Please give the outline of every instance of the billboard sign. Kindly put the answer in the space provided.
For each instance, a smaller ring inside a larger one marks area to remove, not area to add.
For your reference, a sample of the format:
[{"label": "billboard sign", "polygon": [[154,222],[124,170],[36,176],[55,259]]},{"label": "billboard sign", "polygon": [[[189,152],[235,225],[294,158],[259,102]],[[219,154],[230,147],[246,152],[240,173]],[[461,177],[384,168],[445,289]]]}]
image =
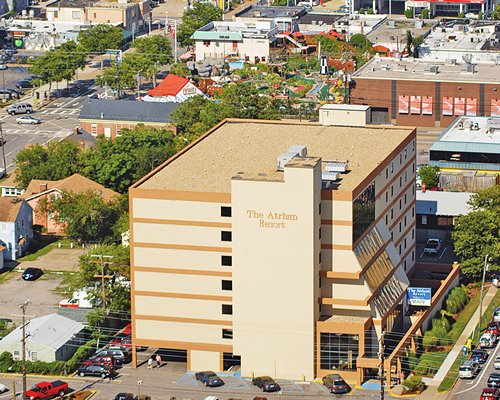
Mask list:
[{"label": "billboard sign", "polygon": [[407,292],[408,304],[415,306],[430,306],[432,297],[431,288],[408,287]]}]

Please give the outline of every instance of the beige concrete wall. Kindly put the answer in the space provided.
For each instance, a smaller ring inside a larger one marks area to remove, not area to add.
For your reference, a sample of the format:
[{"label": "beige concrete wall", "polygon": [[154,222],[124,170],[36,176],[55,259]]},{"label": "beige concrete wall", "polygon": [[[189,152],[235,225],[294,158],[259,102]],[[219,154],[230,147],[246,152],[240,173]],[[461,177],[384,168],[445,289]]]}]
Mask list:
[{"label": "beige concrete wall", "polygon": [[191,350],[190,353],[190,369],[193,371],[207,370],[218,371],[220,370],[220,352],[209,351]]},{"label": "beige concrete wall", "polygon": [[86,16],[85,9],[81,8],[82,9],[71,7],[66,8],[62,7],[58,8],[59,7],[47,7],[47,21],[72,22],[82,22],[82,23],[86,22]]},{"label": "beige concrete wall", "polygon": [[328,200],[322,200],[322,219],[331,220],[352,221],[352,204],[350,201],[346,201],[334,200],[336,201]]},{"label": "beige concrete wall", "polygon": [[164,219],[169,220],[195,221],[208,222],[230,222],[230,218],[220,216],[221,212],[221,207],[226,205],[210,202],[182,201],[172,200],[150,199],[137,198],[133,200],[134,214],[134,218]]},{"label": "beige concrete wall", "polygon": [[226,301],[199,299],[158,297],[137,295],[135,298],[135,310],[137,315],[151,315],[165,317],[182,318],[205,319],[219,321],[231,321],[232,315],[222,315],[222,304],[231,304],[231,301]]},{"label": "beige concrete wall", "polygon": [[[233,353],[242,356],[242,375],[267,375],[297,379],[313,379],[315,372],[315,322],[320,314],[317,301],[319,294],[319,232],[320,220],[319,209],[321,181],[320,165],[316,164],[315,168],[285,168],[285,182],[268,182],[232,180],[233,220],[233,231],[237,239],[233,243],[233,257],[235,261],[233,268],[234,306],[233,324],[234,330]],[[283,221],[285,225],[272,228],[261,227],[263,223],[276,221],[269,219],[269,214],[275,212],[296,215],[296,220]]]},{"label": "beige concrete wall", "polygon": [[136,291],[149,291],[156,292],[179,293],[196,294],[211,295],[230,296],[233,291],[221,290],[221,280],[232,279],[218,276],[213,276],[185,274],[174,274],[150,272],[136,271],[134,273]]},{"label": "beige concrete wall", "polygon": [[149,340],[164,340],[182,342],[198,343],[217,344],[231,344],[231,339],[222,339],[222,329],[228,329],[227,325],[214,325],[191,323],[164,321],[156,321],[136,319],[136,334],[137,338]]},{"label": "beige concrete wall", "polygon": [[[350,250],[331,250],[332,267],[334,272],[358,272],[362,269],[354,253]],[[325,253],[328,255],[328,252]],[[325,251],[323,248],[323,252]]]},{"label": "beige concrete wall", "polygon": [[320,107],[319,114],[319,120],[320,124],[324,125],[351,126],[356,126],[363,127],[367,125],[370,120],[370,110],[343,110],[321,109]]},{"label": "beige concrete wall", "polygon": [[171,268],[203,270],[230,271],[230,266],[221,266],[221,255],[232,255],[229,253],[225,253],[205,251],[166,249],[162,249],[142,247],[134,247],[133,260],[135,266],[162,268]]},{"label": "beige concrete wall", "polygon": [[347,246],[352,245],[352,226],[333,225],[329,225],[323,224],[321,228],[322,230],[322,243],[326,244],[345,245]]},{"label": "beige concrete wall", "polygon": [[231,247],[231,242],[221,241],[221,231],[231,231],[227,228],[179,225],[169,224],[161,224],[139,223],[133,223],[134,241],[141,243],[167,243],[175,245],[184,245],[216,247]]}]

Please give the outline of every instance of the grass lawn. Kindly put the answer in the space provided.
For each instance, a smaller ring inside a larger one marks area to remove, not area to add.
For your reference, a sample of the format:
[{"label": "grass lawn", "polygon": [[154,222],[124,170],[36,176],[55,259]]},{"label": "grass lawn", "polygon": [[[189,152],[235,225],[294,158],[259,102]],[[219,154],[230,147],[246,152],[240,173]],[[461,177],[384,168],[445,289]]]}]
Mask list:
[{"label": "grass lawn", "polygon": [[[450,370],[444,379],[438,387],[438,391],[441,392],[450,390],[454,385],[458,377],[458,371],[460,366],[462,362],[469,358],[460,354],[455,361],[452,366]],[[491,319],[492,314],[494,309],[500,305],[500,291],[497,291],[492,301],[487,308],[484,313],[481,319],[481,331],[484,331]],[[474,300],[477,308],[479,301],[479,296],[477,296],[469,303],[470,305]],[[471,319],[472,314],[470,314],[464,325]],[[477,342],[479,338],[475,337],[474,343],[478,343]]]},{"label": "grass lawn", "polygon": [[58,243],[60,242],[66,245],[68,245],[72,242],[68,239],[62,239],[55,241],[42,243],[36,247],[35,247],[30,250],[30,254],[18,259],[18,261],[36,261],[40,257],[47,254],[53,249],[58,247]]},{"label": "grass lawn", "polygon": [[1,284],[15,277],[17,273],[17,272],[9,270],[6,271],[0,274],[0,284]]}]

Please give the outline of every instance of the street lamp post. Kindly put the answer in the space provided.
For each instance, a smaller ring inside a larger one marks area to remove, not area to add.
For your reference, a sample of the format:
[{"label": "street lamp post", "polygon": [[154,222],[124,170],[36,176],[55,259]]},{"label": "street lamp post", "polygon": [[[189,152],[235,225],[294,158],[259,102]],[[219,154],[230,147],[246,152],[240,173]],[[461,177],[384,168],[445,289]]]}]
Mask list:
[{"label": "street lamp post", "polygon": [[481,327],[482,309],[483,301],[483,295],[486,272],[488,270],[488,266],[489,254],[487,254],[484,259],[484,263],[482,280],[481,287],[480,296],[479,317],[479,321],[477,329],[477,337],[479,338],[480,331]]},{"label": "street lamp post", "polygon": [[142,386],[143,382],[142,380],[138,380],[137,382],[138,390],[138,394],[137,399],[140,400],[141,396],[140,390],[141,388],[141,384]]}]

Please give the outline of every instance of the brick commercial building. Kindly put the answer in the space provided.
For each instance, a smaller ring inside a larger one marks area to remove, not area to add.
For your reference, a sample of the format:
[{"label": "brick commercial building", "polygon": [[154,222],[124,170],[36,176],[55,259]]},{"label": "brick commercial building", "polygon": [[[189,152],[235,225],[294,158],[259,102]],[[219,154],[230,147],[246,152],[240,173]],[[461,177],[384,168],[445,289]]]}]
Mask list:
[{"label": "brick commercial building", "polygon": [[447,127],[459,116],[500,116],[500,65],[490,62],[475,64],[458,64],[416,59],[392,59],[375,57],[352,75],[351,104],[370,105],[372,109],[372,122],[389,123],[406,126],[437,127]]},{"label": "brick commercial building", "polygon": [[[326,126],[317,123],[244,120],[224,121],[129,188],[133,346],[149,346],[184,351],[189,370],[224,370],[232,364],[240,364],[242,376],[270,375],[280,378],[311,380],[337,370],[346,379],[360,381],[378,366],[377,348],[381,331],[400,332],[406,305],[407,275],[415,264],[415,190],[416,134],[413,128]],[[346,119],[339,124],[350,125]]]}]

